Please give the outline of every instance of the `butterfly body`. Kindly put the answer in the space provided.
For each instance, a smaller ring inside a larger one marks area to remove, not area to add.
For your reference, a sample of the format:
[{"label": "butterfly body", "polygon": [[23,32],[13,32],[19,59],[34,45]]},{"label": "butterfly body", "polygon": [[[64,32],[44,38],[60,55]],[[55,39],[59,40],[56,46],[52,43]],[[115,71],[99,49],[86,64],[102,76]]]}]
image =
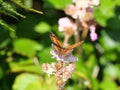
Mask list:
[{"label": "butterfly body", "polygon": [[76,43],[67,47],[63,47],[59,40],[58,39],[51,31],[50,33],[50,37],[52,41],[53,45],[52,43],[53,49],[57,54],[61,56],[62,55],[66,55],[72,52],[74,48],[78,47],[79,45],[83,43],[83,41],[79,42]]},{"label": "butterfly body", "polygon": [[67,50],[69,49],[62,47],[61,48],[54,44],[53,45],[53,49],[56,53],[57,54],[60,56],[62,55],[66,55],[72,51],[72,49]]}]

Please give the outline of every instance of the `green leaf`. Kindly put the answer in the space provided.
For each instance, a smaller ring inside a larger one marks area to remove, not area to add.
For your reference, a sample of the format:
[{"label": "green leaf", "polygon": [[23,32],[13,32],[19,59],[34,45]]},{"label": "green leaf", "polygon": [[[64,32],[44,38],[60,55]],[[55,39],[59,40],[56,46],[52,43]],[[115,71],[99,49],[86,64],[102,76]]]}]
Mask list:
[{"label": "green leaf", "polygon": [[[41,70],[42,72],[41,67],[40,65],[35,65],[34,61],[35,57],[29,59],[17,58],[17,62],[9,62],[9,65],[11,69],[11,72],[15,72],[13,73],[18,72],[23,72],[23,71],[27,72],[31,72],[39,74],[41,74]],[[39,63],[38,62],[38,64],[39,64]]]},{"label": "green leaf", "polygon": [[40,63],[44,63],[47,62],[45,63],[54,62],[57,61],[51,57],[53,56],[50,54],[51,47],[47,48],[46,48],[38,53],[38,57],[41,59],[40,62]]},{"label": "green leaf", "polygon": [[45,22],[42,22],[38,23],[35,27],[35,31],[41,34],[43,34],[51,30],[51,28],[49,24]]},{"label": "green leaf", "polygon": [[13,85],[12,90],[56,90],[55,81],[54,82],[55,79],[53,77],[49,78],[48,77],[44,78],[40,77],[40,75],[31,74],[27,73],[22,73],[24,74],[21,74],[17,76]]},{"label": "green leaf", "polygon": [[32,57],[36,55],[36,51],[42,50],[43,49],[42,45],[41,45],[34,41],[29,39],[23,38],[15,40],[13,44],[14,46],[14,52],[18,53],[22,55],[29,56],[27,57]]},{"label": "green leaf", "polygon": [[103,83],[100,83],[100,90],[118,90],[118,88],[115,82],[109,79],[105,79],[101,82]]},{"label": "green leaf", "polygon": [[40,90],[41,86],[42,88],[42,83],[39,81],[42,81],[42,78],[40,76],[33,74],[32,74],[25,73],[21,74],[18,76],[16,78],[12,88],[14,88],[11,90]]}]

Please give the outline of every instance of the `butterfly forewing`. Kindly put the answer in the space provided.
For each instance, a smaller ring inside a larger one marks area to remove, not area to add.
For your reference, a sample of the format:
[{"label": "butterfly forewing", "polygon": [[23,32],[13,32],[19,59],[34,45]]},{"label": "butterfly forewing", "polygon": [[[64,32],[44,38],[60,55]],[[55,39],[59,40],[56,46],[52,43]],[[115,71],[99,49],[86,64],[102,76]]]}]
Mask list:
[{"label": "butterfly forewing", "polygon": [[66,50],[74,49],[75,48],[82,44],[84,41],[79,41],[81,42],[78,42],[67,47],[66,46]]},{"label": "butterfly forewing", "polygon": [[78,42],[69,46],[65,48],[64,53],[66,54],[70,53],[73,49],[77,47],[83,43],[83,41],[79,42]]},{"label": "butterfly forewing", "polygon": [[62,48],[62,45],[56,36],[51,32],[50,33],[50,37],[54,45],[58,46],[58,47]]}]

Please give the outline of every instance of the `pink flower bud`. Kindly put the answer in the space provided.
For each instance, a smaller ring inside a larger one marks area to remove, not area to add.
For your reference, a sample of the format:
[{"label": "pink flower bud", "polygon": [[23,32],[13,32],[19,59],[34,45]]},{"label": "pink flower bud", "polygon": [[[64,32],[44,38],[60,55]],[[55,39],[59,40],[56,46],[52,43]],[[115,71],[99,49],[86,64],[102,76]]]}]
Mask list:
[{"label": "pink flower bud", "polygon": [[90,28],[90,38],[93,42],[94,41],[98,39],[98,37],[97,33],[95,33],[96,28],[95,25],[91,25]]}]

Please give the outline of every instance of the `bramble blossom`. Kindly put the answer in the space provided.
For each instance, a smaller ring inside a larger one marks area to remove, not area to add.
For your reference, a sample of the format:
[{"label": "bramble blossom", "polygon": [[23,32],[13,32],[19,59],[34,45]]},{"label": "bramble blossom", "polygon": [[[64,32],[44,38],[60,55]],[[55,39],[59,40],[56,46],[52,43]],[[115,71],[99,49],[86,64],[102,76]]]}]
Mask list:
[{"label": "bramble blossom", "polygon": [[53,74],[54,76],[55,74],[56,80],[56,84],[59,89],[65,88],[64,87],[64,86],[66,82],[69,78],[71,78],[72,75],[76,68],[75,64],[73,63],[77,61],[77,58],[73,56],[72,51],[74,50],[69,51],[68,53],[62,54],[59,53],[54,50],[53,45],[55,44],[52,44],[52,50],[49,52],[52,54],[53,58],[55,58],[58,62],[57,63],[53,63],[49,64],[48,63],[44,63],[42,66],[43,71],[48,74],[48,76]]},{"label": "bramble blossom", "polygon": [[71,16],[72,18],[77,19],[80,13],[83,15],[85,14],[80,12],[82,12],[79,7],[77,7],[74,5],[69,5],[65,8],[64,12],[65,10],[65,14],[67,14]]},{"label": "bramble blossom", "polygon": [[58,87],[59,88],[63,88],[66,82],[69,78],[71,78],[73,72],[75,71],[76,67],[74,63],[73,63],[66,65],[66,63],[62,62],[58,62],[58,63],[44,64],[42,66],[43,71],[49,75],[53,75],[52,74],[56,76],[56,84]]},{"label": "bramble blossom", "polygon": [[47,73],[49,77],[54,71],[53,67],[49,64],[48,63],[44,63],[42,66],[43,71]]},{"label": "bramble blossom", "polygon": [[58,22],[59,26],[59,30],[62,31],[67,28],[73,27],[73,23],[72,20],[71,22],[69,18],[65,17],[61,18],[60,18]]},{"label": "bramble blossom", "polygon": [[[91,27],[88,26],[92,26],[89,24],[94,21],[93,8],[94,6],[98,6],[100,2],[100,0],[72,0],[73,2],[73,4],[69,5],[64,9],[65,13],[66,14],[70,16],[75,20],[74,24],[76,25],[76,29],[75,31],[79,30],[80,28],[83,33],[82,34],[82,38],[85,38],[89,30],[87,30]],[[90,36],[91,40],[94,41],[98,38],[97,33],[94,32],[90,29],[90,33],[91,31]]]},{"label": "bramble blossom", "polygon": [[72,22],[74,21],[71,20],[67,17],[62,17],[64,18],[60,18],[58,22],[59,26],[58,29],[59,27],[59,31],[61,31],[65,32],[66,35],[71,36],[77,28],[76,24]]},{"label": "bramble blossom", "polygon": [[68,5],[65,10],[65,13],[71,16],[72,18],[77,19],[77,17],[80,21],[85,18],[86,10],[84,9],[79,9],[81,8],[74,6],[76,5]]}]

